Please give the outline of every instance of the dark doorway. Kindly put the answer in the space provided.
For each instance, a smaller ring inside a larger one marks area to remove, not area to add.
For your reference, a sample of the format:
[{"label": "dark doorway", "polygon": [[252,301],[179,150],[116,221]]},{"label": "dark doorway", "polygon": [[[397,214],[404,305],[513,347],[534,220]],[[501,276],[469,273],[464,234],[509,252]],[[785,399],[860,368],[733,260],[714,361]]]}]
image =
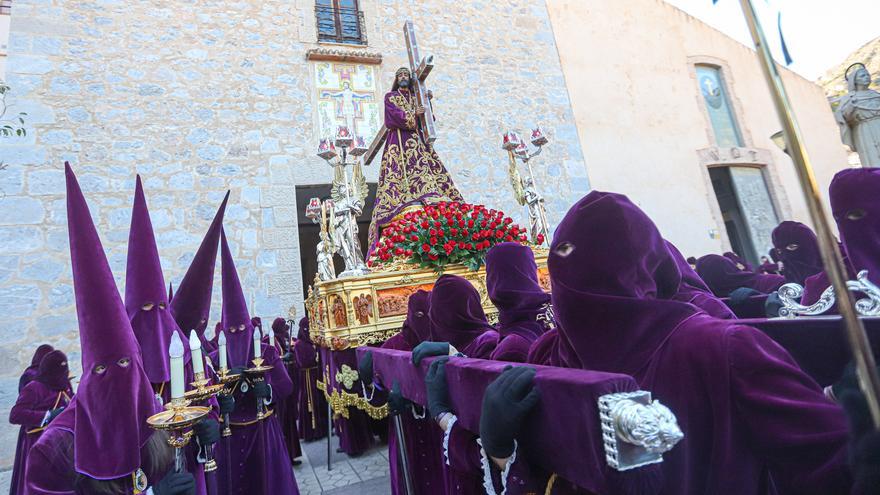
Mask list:
[{"label": "dark doorway", "polygon": [[734,252],[756,265],[758,260],[746,221],[743,215],[730,172],[729,167],[714,167],[709,169],[709,173],[722,216],[729,241]]},{"label": "dark doorway", "polygon": [[[307,296],[307,288],[313,284],[317,269],[316,247],[319,240],[320,227],[305,216],[305,211],[310,198],[316,197],[322,200],[330,197],[331,184],[296,186],[296,202],[300,250],[300,258],[303,281],[303,287]],[[366,255],[369,226],[375,201],[376,183],[368,183],[369,193],[366,199],[363,213],[358,220],[358,229],[362,252]],[[337,256],[334,260],[336,273],[340,273],[345,269],[341,258]]]}]

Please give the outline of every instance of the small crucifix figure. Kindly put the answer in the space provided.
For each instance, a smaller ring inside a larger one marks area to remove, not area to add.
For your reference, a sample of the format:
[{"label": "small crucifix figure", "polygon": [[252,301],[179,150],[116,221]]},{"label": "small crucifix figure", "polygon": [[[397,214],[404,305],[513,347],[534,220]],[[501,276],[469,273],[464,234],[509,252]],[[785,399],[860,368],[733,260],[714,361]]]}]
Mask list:
[{"label": "small crucifix figure", "polygon": [[410,66],[397,69],[391,90],[384,97],[384,125],[380,130],[364,157],[364,163],[368,164],[384,142],[377,193],[369,235],[370,254],[379,241],[382,228],[410,208],[419,208],[428,203],[443,201],[462,201],[462,197],[432,146],[436,135],[430,101],[430,93],[425,86],[424,80],[433,68],[433,56],[421,57],[412,22],[408,20],[403,27],[408,50]]}]

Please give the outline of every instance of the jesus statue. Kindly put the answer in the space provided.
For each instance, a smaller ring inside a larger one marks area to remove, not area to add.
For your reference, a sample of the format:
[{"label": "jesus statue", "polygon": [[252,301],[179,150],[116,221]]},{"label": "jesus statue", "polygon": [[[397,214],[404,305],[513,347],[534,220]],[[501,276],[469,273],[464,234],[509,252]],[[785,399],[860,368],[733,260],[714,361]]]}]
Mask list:
[{"label": "jesus statue", "polygon": [[437,154],[425,137],[420,119],[426,112],[426,108],[420,105],[411,88],[413,82],[411,72],[408,68],[401,68],[396,71],[392,90],[385,95],[384,102],[387,135],[381,162],[380,174],[369,234],[370,254],[379,240],[381,229],[406,210],[439,201],[463,201],[462,197]]}]

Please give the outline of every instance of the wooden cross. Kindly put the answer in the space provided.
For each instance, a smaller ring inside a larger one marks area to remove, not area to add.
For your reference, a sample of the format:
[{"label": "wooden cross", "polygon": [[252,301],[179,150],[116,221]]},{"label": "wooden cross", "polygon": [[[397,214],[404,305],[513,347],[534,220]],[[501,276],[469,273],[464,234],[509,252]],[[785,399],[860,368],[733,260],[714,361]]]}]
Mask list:
[{"label": "wooden cross", "polygon": [[[425,109],[425,113],[419,116],[419,123],[426,141],[430,146],[436,139],[436,131],[430,101],[428,96],[429,92],[426,87],[425,80],[434,67],[432,54],[421,58],[419,46],[417,41],[413,24],[411,20],[407,20],[404,25],[404,35],[407,47],[411,77],[410,88],[416,99],[417,104]],[[383,145],[387,136],[388,129],[383,125],[378,132],[364,156],[364,164],[368,166]]]}]

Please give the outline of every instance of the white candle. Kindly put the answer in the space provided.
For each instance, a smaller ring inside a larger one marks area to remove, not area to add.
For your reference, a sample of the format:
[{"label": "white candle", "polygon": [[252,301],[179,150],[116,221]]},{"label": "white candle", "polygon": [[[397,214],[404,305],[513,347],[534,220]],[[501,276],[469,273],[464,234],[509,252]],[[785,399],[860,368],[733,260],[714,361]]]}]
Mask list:
[{"label": "white candle", "polygon": [[261,333],[255,328],[253,333],[254,355],[254,359],[261,358]]},{"label": "white candle", "polygon": [[221,329],[218,338],[218,344],[219,348],[218,352],[219,358],[219,363],[220,369],[227,369],[227,353],[226,348],[227,346],[226,341],[225,334]]},{"label": "white candle", "polygon": [[182,398],[184,394],[184,350],[183,343],[178,333],[174,331],[169,347],[170,367],[171,399]]},{"label": "white candle", "polygon": [[201,342],[196,333],[195,330],[191,330],[189,338],[189,344],[191,352],[193,371],[194,375],[204,374],[204,365],[201,347]]},{"label": "white candle", "polygon": [[269,346],[273,346],[274,348],[275,342],[275,338],[274,331],[270,326],[267,333],[268,337],[268,342]]}]

